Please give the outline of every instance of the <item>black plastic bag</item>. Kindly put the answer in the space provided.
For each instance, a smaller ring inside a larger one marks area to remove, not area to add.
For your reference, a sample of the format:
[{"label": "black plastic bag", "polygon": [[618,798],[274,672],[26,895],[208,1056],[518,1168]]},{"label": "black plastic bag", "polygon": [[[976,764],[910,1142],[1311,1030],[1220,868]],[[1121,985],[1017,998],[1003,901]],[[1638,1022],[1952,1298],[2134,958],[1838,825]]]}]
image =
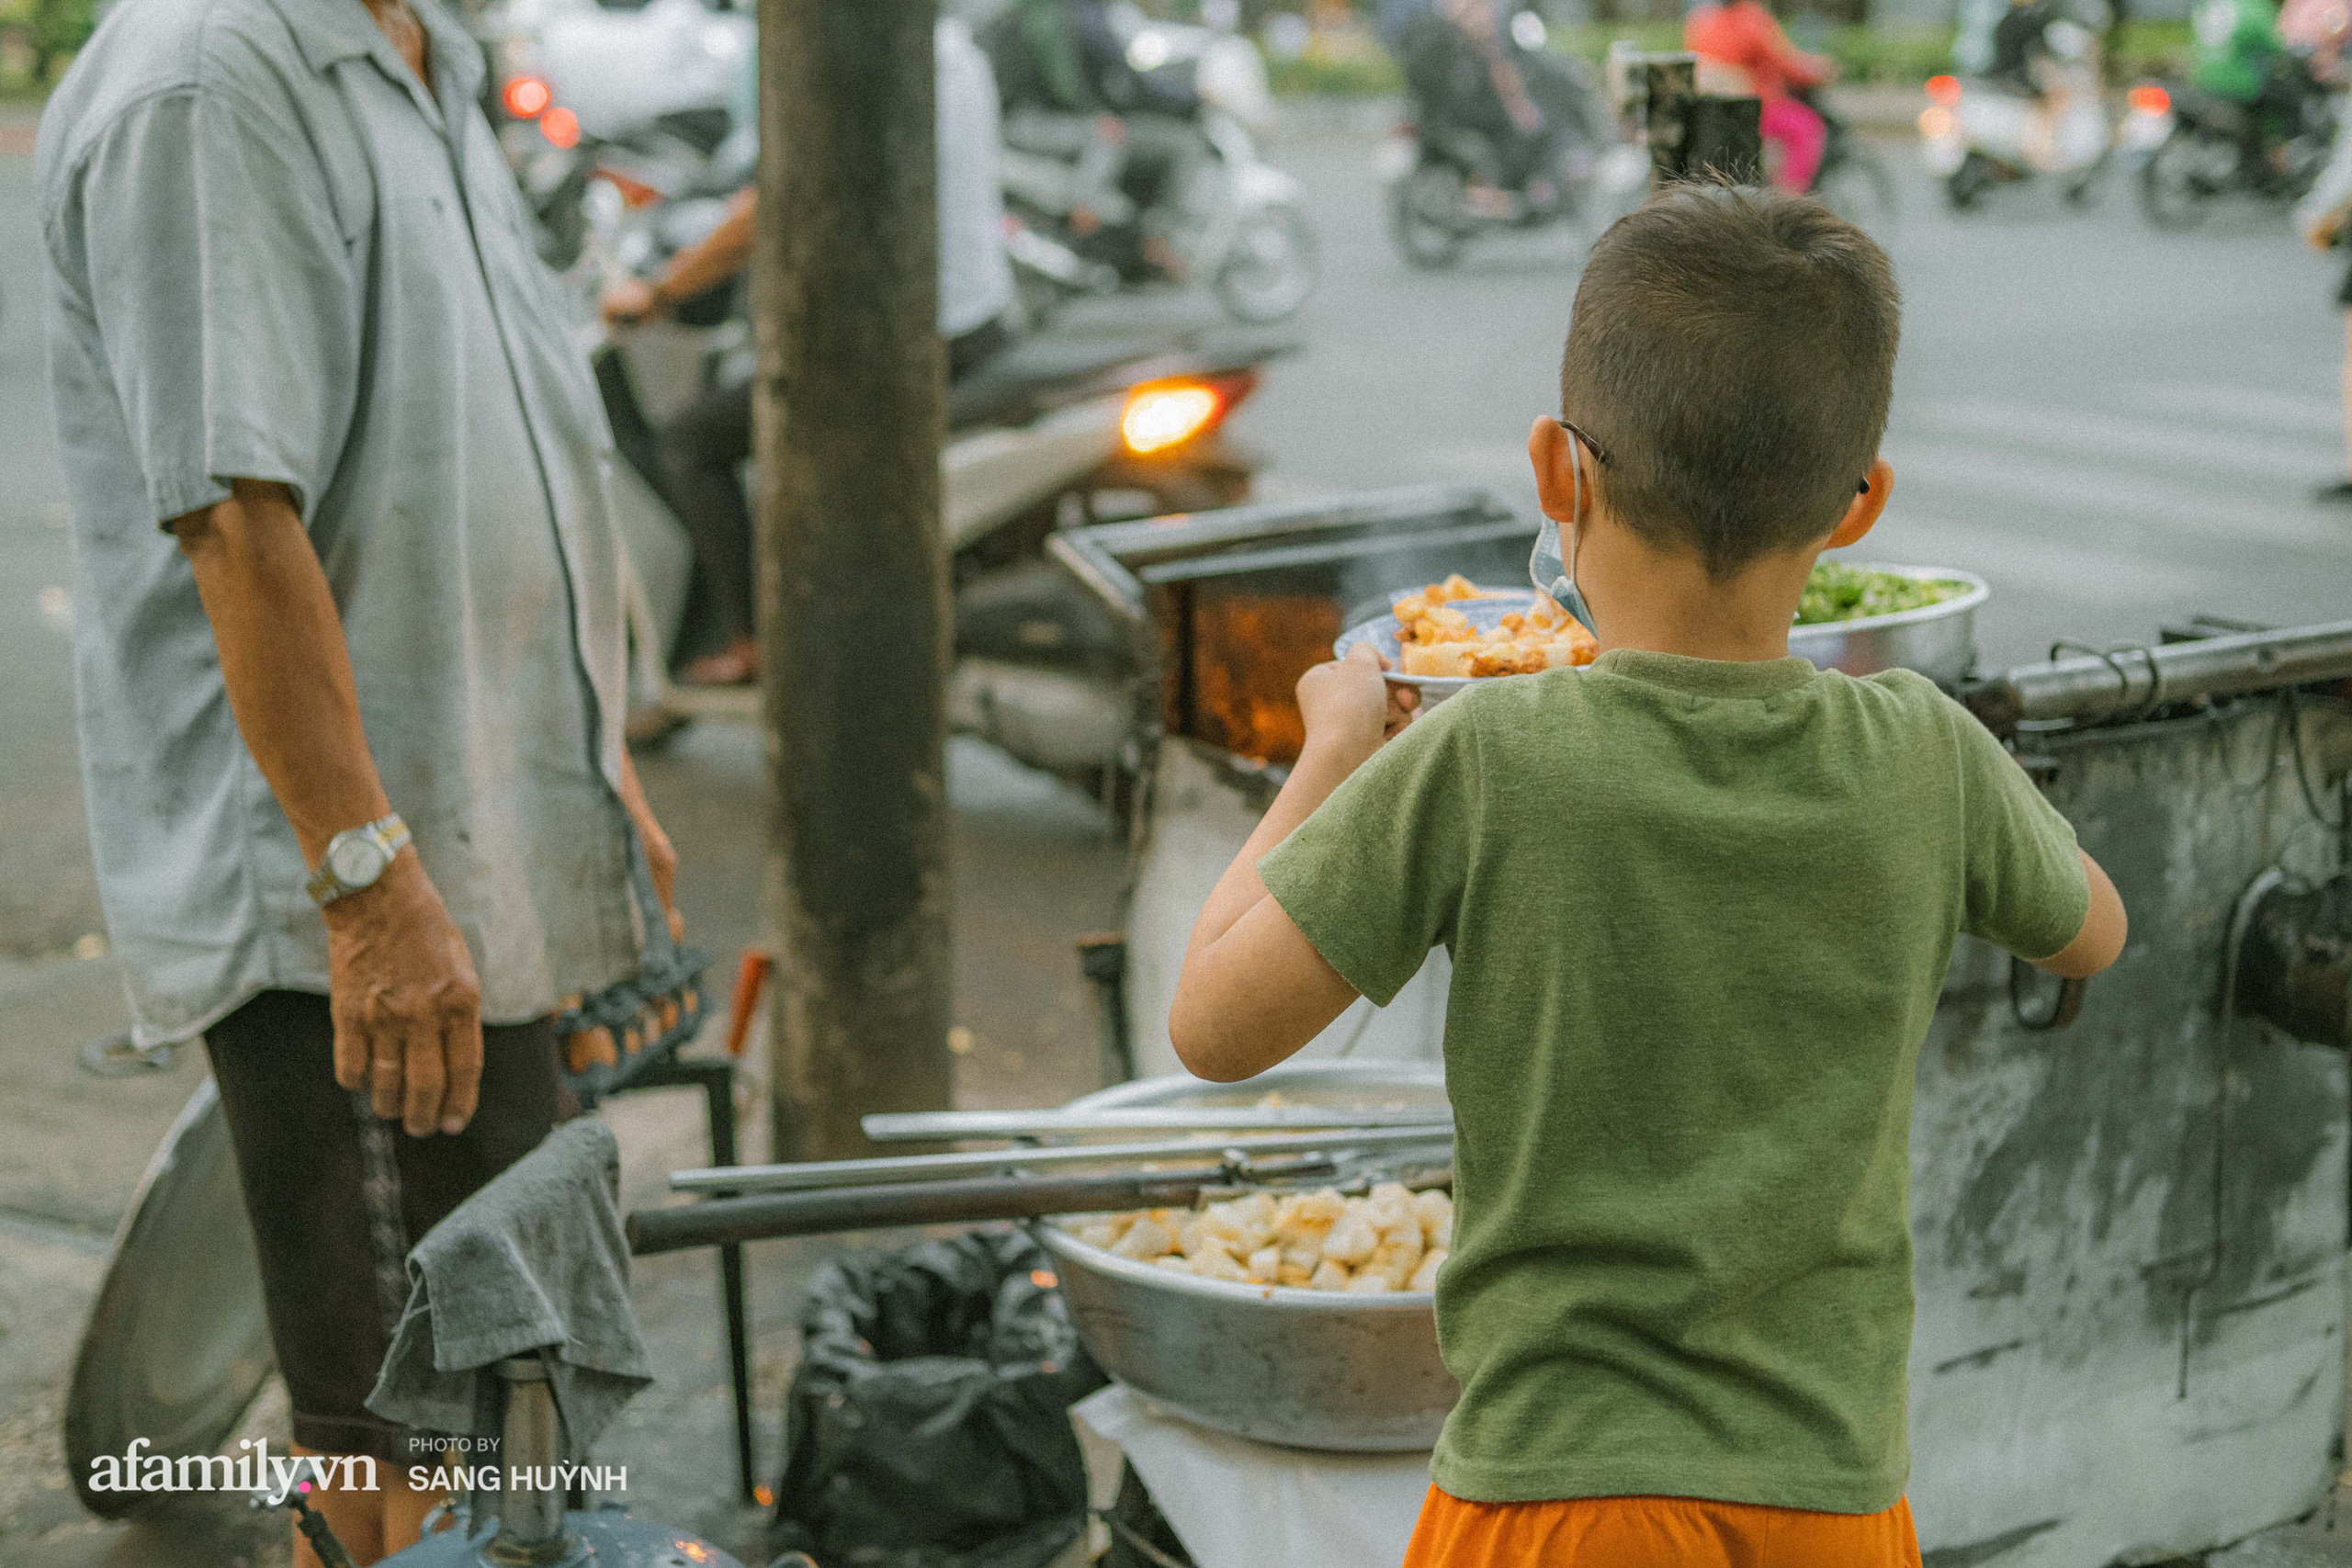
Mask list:
[{"label": "black plastic bag", "polygon": [[1042,1568],[1084,1529],[1087,1477],[1067,1408],[1107,1381],[1080,1347],[1046,1254],[1020,1232],[978,1232],[883,1254],[853,1255],[823,1265],[812,1278],[799,1314],[803,1353],[786,1399],[786,1455],[768,1551],[802,1550],[831,1568]]}]

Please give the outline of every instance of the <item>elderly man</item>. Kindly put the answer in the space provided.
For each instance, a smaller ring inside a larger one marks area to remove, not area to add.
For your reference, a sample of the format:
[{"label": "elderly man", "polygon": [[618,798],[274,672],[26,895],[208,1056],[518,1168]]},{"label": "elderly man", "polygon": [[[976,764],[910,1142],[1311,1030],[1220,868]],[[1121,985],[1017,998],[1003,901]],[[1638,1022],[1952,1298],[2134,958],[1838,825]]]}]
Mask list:
[{"label": "elderly man", "polygon": [[363,1407],[386,1342],[362,1173],[363,1119],[393,1120],[403,1229],[412,1239],[539,1139],[566,1109],[550,1021],[563,994],[595,990],[636,972],[644,931],[631,881],[639,856],[666,901],[673,861],[622,748],[624,657],[620,552],[607,502],[608,432],[554,282],[533,256],[526,216],[481,112],[481,51],[435,0],[119,0],[50,102],[39,142],[53,402],[74,509],[77,686],[86,795],[106,910],[142,1043],[204,1035],[232,1134],[298,1447],[378,1459],[380,1491],[324,1498],[329,1521],[363,1563],[412,1540],[427,1500],[404,1489],[410,1439]]}]

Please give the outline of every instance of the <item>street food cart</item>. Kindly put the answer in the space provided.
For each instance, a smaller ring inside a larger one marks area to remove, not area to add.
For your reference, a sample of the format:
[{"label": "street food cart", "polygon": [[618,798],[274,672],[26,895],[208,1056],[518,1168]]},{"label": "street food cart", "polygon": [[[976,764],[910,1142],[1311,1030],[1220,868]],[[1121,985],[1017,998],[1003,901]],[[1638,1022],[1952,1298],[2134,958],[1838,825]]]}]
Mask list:
[{"label": "street food cart", "polygon": [[[2114,877],[2132,914],[2132,942],[2109,975],[2064,986],[1963,938],[1917,1066],[1912,1175],[1917,1315],[1911,1369],[1912,1503],[1930,1564],[2092,1568],[2195,1553],[2304,1514],[2326,1495],[2342,1453],[2347,1202],[2346,1047],[2352,1037],[2352,625],[2275,630],[2192,623],[2129,649],[2076,650],[1983,679],[1950,660],[1952,615],[1931,632],[1854,626],[1807,635],[1815,660],[1857,671],[1925,660],[2002,737]],[[1395,592],[1456,573],[1491,584],[1521,581],[1534,526],[1483,489],[1455,486],[1057,531],[1049,544],[1081,612],[1125,646],[1118,659],[1090,635],[1035,641],[1086,649],[1083,661],[1002,667],[995,733],[1018,742],[1012,705],[1033,687],[1117,721],[1039,763],[1097,775],[1130,820],[1136,869],[1125,941],[1092,943],[1086,964],[1104,987],[1114,1085],[1067,1111],[869,1119],[870,1134],[1008,1143],[925,1168],[718,1168],[676,1179],[679,1189],[729,1195],[630,1217],[639,1252],[891,1224],[1018,1218],[1037,1223],[1086,1347],[1117,1382],[1075,1415],[1149,1483],[1198,1563],[1367,1562],[1403,1543],[1452,1388],[1438,1359],[1430,1292],[1352,1296],[1211,1280],[1127,1263],[1056,1229],[1054,1216],[1193,1203],[1239,1186],[1442,1180],[1446,1120],[1437,1061],[1448,978],[1442,953],[1387,1009],[1352,1008],[1297,1061],[1246,1086],[1211,1086],[1172,1076],[1163,1021],[1186,931],[1298,751],[1295,679]],[[1273,1509],[1283,1524],[1246,1540],[1231,1526]],[[1101,1140],[1146,1138],[1112,1169]]]},{"label": "street food cart", "polygon": [[[2200,622],[2126,650],[2059,650],[2051,662],[1951,683],[2015,751],[2116,882],[2133,915],[2131,948],[2106,976],[2067,987],[1962,938],[1918,1068],[1912,1168],[1917,1319],[1911,1369],[1914,1506],[1928,1562],[2086,1568],[2200,1551],[2308,1512],[2333,1484],[2342,1428],[2346,1225],[2346,1043],[2351,1042],[2352,625],[2275,632]],[[1533,528],[1485,491],[1455,487],[1106,525],[1057,535],[1051,549],[1136,641],[1136,872],[1115,1010],[1145,1073],[1172,1069],[1164,1021],[1185,936],[1201,901],[1262,810],[1300,742],[1290,686],[1337,635],[1396,592],[1456,572],[1490,584],[1522,581]],[[1306,1055],[1434,1062],[1448,974],[1442,952],[1387,1010],[1351,1009]],[[1086,1284],[1069,1281],[1090,1343],[1116,1376],[1129,1313],[1090,1315]],[[1835,649],[1815,658],[1860,671],[1886,650]],[[1156,1391],[1179,1417],[1204,1416],[1165,1387]]]}]

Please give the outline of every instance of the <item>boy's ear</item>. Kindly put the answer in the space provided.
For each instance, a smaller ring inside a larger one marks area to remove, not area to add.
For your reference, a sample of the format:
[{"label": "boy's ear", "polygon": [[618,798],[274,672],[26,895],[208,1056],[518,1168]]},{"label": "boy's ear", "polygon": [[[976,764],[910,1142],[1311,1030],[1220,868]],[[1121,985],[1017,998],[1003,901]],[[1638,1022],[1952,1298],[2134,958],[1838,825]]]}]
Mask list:
[{"label": "boy's ear", "polygon": [[1893,475],[1891,466],[1882,457],[1873,461],[1866,478],[1867,488],[1854,496],[1846,513],[1822,548],[1832,549],[1852,545],[1866,536],[1882,515],[1892,491]]},{"label": "boy's ear", "polygon": [[[1575,440],[1558,421],[1547,416],[1535,419],[1529,437],[1529,456],[1536,481],[1541,510],[1555,522],[1572,525],[1579,483],[1577,470],[1570,466],[1578,460]],[[1580,478],[1588,513],[1597,513],[1600,501],[1598,465],[1584,455]]]}]

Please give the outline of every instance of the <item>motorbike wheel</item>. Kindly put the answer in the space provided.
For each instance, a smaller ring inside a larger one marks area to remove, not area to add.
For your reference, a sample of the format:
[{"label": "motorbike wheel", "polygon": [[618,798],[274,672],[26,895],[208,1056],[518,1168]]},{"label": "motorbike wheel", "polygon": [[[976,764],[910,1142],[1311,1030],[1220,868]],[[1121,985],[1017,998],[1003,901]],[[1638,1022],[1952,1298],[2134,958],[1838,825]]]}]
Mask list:
[{"label": "motorbike wheel", "polygon": [[1404,261],[1419,270],[1441,270],[1453,265],[1460,257],[1468,235],[1454,215],[1460,213],[1464,181],[1461,171],[1447,164],[1426,164],[1392,185],[1390,194],[1390,224],[1392,236]]},{"label": "motorbike wheel", "polygon": [[1285,203],[1266,206],[1242,218],[1233,243],[1213,279],[1212,289],[1221,305],[1235,321],[1252,325],[1269,324],[1295,314],[1313,294],[1320,275],[1316,231],[1302,209]]},{"label": "motorbike wheel", "polygon": [[[2154,227],[2180,231],[2200,224],[2208,214],[2210,201],[2222,188],[2211,178],[2216,153],[2200,133],[2181,126],[2153,152],[2140,169],[2139,196],[2143,211]],[[2228,149],[2230,159],[2235,160],[2234,147]]]},{"label": "motorbike wheel", "polygon": [[1894,179],[1884,164],[1870,152],[1847,150],[1822,167],[1814,183],[1813,194],[1840,217],[1883,242],[1892,235],[1899,220],[1899,201]]},{"label": "motorbike wheel", "polygon": [[1972,151],[1966,154],[1961,166],[1945,179],[1945,192],[1948,204],[1954,212],[1973,209],[1996,179],[1992,165],[1979,154]]},{"label": "motorbike wheel", "polygon": [[2061,186],[2061,197],[2068,206],[2078,209],[2090,207],[2098,197],[2102,182],[2114,162],[2111,152],[2103,151],[2088,167],[2064,180]]}]

